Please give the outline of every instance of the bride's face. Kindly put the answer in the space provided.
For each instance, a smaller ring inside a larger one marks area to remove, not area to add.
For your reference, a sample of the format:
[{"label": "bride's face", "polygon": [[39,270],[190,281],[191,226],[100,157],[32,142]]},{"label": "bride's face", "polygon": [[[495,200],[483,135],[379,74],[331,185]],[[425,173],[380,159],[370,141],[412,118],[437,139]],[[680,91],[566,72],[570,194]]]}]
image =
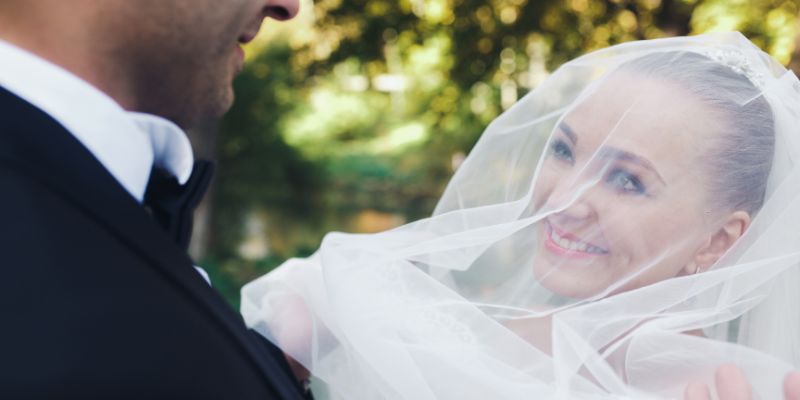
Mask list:
[{"label": "bride's face", "polygon": [[553,132],[534,189],[534,205],[540,214],[550,214],[538,224],[538,245],[533,272],[545,287],[560,295],[583,298],[597,294],[609,289],[613,292],[625,291],[679,275],[695,272],[698,267],[705,269],[717,259],[732,242],[728,237],[723,244],[718,237],[723,217],[715,208],[707,187],[706,153],[712,136],[719,135],[724,126],[718,113],[675,84],[631,76],[620,75],[602,84],[566,115]]}]

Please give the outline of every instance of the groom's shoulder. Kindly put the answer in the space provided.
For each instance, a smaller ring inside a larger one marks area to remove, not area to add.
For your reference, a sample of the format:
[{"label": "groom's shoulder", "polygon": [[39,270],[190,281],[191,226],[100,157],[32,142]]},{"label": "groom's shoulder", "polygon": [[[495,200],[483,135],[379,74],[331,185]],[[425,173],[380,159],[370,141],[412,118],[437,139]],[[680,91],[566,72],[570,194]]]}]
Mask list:
[{"label": "groom's shoulder", "polygon": [[[95,194],[95,187],[111,186],[122,192],[113,178],[83,145],[62,125],[44,111],[0,86],[0,214],[12,220],[28,218],[32,215],[65,216],[76,211],[74,207],[65,213],[64,206],[72,199],[86,199],[90,205]],[[59,222],[59,218],[38,218],[31,228],[38,226],[51,226]],[[128,196],[118,195],[123,199]]]},{"label": "groom's shoulder", "polygon": [[70,150],[61,143],[68,133],[59,133],[60,125],[49,119],[46,114],[19,100],[9,100],[9,95],[0,92],[0,220],[12,222],[0,227],[0,231],[19,228],[16,224],[24,224],[29,229],[57,226],[59,218],[53,216],[65,215],[63,208],[63,197],[54,183],[69,181],[68,170],[63,163],[55,163],[50,154],[61,154],[66,158]]},{"label": "groom's shoulder", "polygon": [[[0,162],[0,199],[0,214],[5,221],[11,221],[23,217],[30,217],[32,213],[41,217],[47,214],[58,211],[60,202],[57,195],[43,182],[23,165],[11,162],[7,163]],[[15,228],[7,224],[0,224],[1,228]]]}]

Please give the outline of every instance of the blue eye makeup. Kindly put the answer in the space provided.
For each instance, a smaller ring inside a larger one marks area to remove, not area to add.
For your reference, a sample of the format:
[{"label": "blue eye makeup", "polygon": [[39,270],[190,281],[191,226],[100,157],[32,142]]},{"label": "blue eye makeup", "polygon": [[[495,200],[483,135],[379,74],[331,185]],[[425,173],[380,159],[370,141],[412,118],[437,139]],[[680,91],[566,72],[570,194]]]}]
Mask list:
[{"label": "blue eye makeup", "polygon": [[646,188],[639,178],[623,169],[615,168],[610,171],[606,179],[606,183],[610,185],[616,190],[622,193],[638,195],[643,195],[647,194]]},{"label": "blue eye makeup", "polygon": [[574,158],[572,150],[569,145],[560,139],[555,139],[550,146],[550,154],[556,158],[560,160],[565,161],[571,164],[574,163]]}]

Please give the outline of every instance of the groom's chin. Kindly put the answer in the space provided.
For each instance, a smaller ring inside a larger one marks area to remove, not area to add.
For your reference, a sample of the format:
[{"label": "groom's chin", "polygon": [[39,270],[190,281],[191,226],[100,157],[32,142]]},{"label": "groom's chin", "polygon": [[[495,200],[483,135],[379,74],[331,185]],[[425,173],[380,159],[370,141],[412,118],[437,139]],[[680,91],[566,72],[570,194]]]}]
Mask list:
[{"label": "groom's chin", "polygon": [[230,110],[234,103],[235,99],[235,95],[232,87],[229,86],[225,96],[219,100],[216,108],[210,111],[208,117],[203,120],[207,122],[210,121],[218,121]]},{"label": "groom's chin", "polygon": [[206,115],[200,116],[202,120],[217,120],[224,116],[232,107],[235,99],[234,91],[231,83],[227,82],[225,86],[220,88],[219,89],[214,97],[209,99],[206,110]]},{"label": "groom's chin", "polygon": [[192,106],[189,101],[185,105],[182,112],[177,115],[175,122],[184,129],[191,129],[206,126],[210,123],[217,122],[229,111],[233,104],[234,100],[234,93],[231,84],[227,84],[227,86],[219,87],[212,91],[207,92],[207,95],[200,97]]}]

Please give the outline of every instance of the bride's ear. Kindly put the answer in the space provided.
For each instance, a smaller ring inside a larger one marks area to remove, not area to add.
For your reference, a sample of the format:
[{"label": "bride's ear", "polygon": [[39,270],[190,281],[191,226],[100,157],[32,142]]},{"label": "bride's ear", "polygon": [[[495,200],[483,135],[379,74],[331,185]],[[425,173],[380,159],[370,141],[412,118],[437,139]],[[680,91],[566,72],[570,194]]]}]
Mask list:
[{"label": "bride's ear", "polygon": [[742,211],[735,211],[729,215],[722,225],[709,237],[707,242],[703,247],[699,249],[694,258],[686,267],[686,274],[693,274],[699,271],[705,271],[721,258],[724,253],[742,236],[752,220],[748,212]]}]

